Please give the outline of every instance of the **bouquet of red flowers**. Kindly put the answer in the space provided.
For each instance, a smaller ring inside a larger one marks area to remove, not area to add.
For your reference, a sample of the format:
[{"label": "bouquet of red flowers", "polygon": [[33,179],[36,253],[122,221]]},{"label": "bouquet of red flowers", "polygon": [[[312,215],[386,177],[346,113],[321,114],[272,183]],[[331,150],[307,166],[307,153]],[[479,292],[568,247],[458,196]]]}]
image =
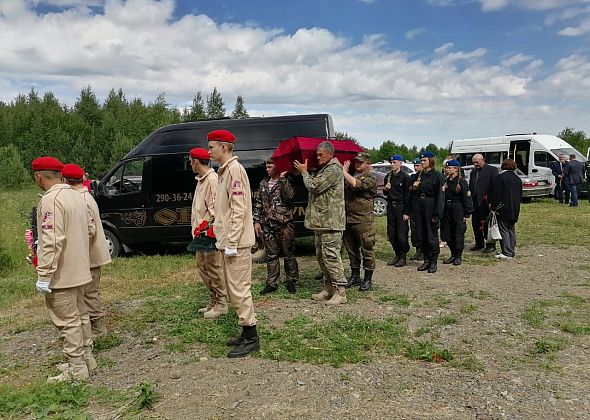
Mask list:
[{"label": "bouquet of red flowers", "polygon": [[25,239],[27,246],[29,250],[29,254],[26,259],[36,269],[38,261],[37,255],[36,253],[38,241],[37,238],[37,221],[36,216],[37,210],[34,206],[30,214],[30,228],[25,231]]},{"label": "bouquet of red flowers", "polygon": [[209,252],[215,250],[216,239],[213,231],[213,227],[214,219],[212,218],[208,220],[204,220],[194,229],[193,234],[193,238],[192,242],[188,245],[187,250],[193,253],[198,251],[201,252]]}]

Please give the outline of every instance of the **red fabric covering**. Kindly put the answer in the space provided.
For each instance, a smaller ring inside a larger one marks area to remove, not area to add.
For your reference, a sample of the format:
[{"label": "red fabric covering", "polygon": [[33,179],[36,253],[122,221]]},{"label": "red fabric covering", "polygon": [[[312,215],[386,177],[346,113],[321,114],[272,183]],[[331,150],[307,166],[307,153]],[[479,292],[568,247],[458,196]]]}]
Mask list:
[{"label": "red fabric covering", "polygon": [[[327,139],[319,138],[294,137],[281,141],[272,156],[275,166],[280,172],[293,170],[293,162],[296,160],[302,163],[307,159],[309,168],[318,168],[318,163],[316,153],[317,146]],[[352,141],[334,140],[327,140],[334,145],[335,151],[335,156],[342,164],[347,160],[353,160],[359,152],[363,152],[362,148]]]}]

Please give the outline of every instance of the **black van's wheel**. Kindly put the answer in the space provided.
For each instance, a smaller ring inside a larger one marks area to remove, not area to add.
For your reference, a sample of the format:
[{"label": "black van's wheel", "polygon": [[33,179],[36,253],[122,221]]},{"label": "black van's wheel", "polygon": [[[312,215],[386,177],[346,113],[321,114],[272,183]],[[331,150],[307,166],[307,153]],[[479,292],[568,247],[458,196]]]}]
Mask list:
[{"label": "black van's wheel", "polygon": [[106,240],[108,245],[109,255],[112,257],[116,257],[120,255],[122,246],[120,241],[117,237],[111,230],[105,229],[104,232]]}]

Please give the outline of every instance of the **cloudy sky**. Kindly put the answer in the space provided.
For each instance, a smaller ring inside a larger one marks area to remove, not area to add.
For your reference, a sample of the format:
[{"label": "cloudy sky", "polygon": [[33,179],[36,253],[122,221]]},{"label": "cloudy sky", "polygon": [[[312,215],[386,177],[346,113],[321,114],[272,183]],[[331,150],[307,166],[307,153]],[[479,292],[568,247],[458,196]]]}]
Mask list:
[{"label": "cloudy sky", "polygon": [[418,146],[433,142],[442,146],[456,138],[534,131],[555,134],[567,126],[590,132],[590,0],[205,0],[0,0],[0,100],[11,101],[19,92],[52,90],[64,102],[72,105],[83,86],[91,85],[102,101],[111,87],[121,87],[129,97],[139,96],[150,102],[162,91],[170,103],[184,107],[198,90],[208,94],[215,85],[226,99],[226,107],[231,111],[237,94],[243,94],[250,116],[324,112],[332,114],[337,130],[348,132],[370,148],[386,140]]}]

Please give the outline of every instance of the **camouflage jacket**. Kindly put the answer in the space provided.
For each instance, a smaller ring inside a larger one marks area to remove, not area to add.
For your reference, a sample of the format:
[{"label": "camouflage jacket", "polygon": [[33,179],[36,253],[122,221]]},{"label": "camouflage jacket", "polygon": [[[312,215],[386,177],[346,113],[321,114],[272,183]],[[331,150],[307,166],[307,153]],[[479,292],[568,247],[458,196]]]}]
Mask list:
[{"label": "camouflage jacket", "polygon": [[305,211],[305,227],[312,230],[321,230],[344,231],[345,227],[344,183],[344,177],[341,164],[334,158],[313,175],[306,173],[303,174],[303,181],[309,193],[308,204]]},{"label": "camouflage jacket", "polygon": [[267,225],[286,224],[293,221],[293,208],[291,202],[294,196],[294,190],[291,184],[287,178],[279,177],[273,188],[269,188],[269,178],[264,179],[259,186],[258,194],[255,200],[253,212],[253,221],[262,225]]},{"label": "camouflage jacket", "polygon": [[346,222],[351,224],[372,222],[374,218],[373,207],[373,199],[377,192],[377,181],[375,176],[370,172],[355,175],[356,183],[354,187],[346,183],[345,192],[346,214]]}]

